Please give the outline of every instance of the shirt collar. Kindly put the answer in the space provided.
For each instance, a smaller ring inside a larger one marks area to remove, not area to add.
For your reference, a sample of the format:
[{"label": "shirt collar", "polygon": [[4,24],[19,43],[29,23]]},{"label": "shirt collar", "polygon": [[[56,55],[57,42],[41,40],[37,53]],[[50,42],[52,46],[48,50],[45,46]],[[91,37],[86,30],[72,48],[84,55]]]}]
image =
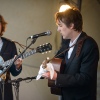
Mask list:
[{"label": "shirt collar", "polygon": [[71,46],[76,43],[76,42],[81,34],[81,32],[74,40],[72,43],[70,40],[69,46]]}]

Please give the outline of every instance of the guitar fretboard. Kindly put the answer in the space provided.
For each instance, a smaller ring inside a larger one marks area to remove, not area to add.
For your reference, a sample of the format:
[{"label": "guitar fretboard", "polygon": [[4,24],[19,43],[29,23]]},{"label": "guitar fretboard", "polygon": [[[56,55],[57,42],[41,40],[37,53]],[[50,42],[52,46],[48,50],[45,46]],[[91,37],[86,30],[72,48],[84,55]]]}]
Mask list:
[{"label": "guitar fretboard", "polygon": [[[23,59],[35,53],[36,53],[36,49],[32,50],[23,54],[21,57]],[[11,64],[12,62],[13,64],[14,58],[11,59],[6,61],[0,66],[5,67]]]}]

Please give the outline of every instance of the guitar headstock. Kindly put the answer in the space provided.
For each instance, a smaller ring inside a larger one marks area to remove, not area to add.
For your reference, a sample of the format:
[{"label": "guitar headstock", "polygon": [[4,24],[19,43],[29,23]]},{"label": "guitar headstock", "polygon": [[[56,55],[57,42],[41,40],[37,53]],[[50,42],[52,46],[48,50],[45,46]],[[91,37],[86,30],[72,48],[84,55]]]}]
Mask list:
[{"label": "guitar headstock", "polygon": [[46,43],[46,44],[41,45],[36,48],[36,51],[39,53],[44,53],[44,52],[52,50],[52,45],[50,43]]}]

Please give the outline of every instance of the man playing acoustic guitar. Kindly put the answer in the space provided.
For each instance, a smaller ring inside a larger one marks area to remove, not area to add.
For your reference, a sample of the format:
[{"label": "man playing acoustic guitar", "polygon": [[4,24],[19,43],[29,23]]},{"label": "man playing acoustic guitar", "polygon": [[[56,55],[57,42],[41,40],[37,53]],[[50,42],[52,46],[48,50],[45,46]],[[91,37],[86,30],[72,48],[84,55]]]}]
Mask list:
[{"label": "man playing acoustic guitar", "polygon": [[[55,57],[56,58],[62,59],[65,64],[62,72],[61,73],[56,71],[55,69],[53,77],[54,78],[50,79],[50,72],[48,71],[43,74],[42,75],[42,76],[47,78],[47,79],[55,81],[55,87],[57,87],[61,89],[61,94],[62,100],[96,100],[97,76],[97,69],[99,58],[99,52],[98,47],[96,42],[93,38],[89,36],[84,32],[82,31],[82,27],[83,23],[82,16],[80,12],[80,11],[75,8],[70,8],[62,12],[57,12],[55,15],[56,25],[57,23],[58,28],[58,32],[60,32],[63,38],[62,45],[60,49],[57,53]],[[55,67],[54,65],[53,67]]]}]

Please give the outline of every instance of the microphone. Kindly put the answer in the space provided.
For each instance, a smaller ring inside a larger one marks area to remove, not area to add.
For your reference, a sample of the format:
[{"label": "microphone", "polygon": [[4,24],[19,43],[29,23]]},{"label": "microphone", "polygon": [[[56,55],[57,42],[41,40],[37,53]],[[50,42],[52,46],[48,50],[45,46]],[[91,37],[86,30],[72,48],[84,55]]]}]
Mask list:
[{"label": "microphone", "polygon": [[37,34],[34,35],[27,38],[35,39],[34,38],[42,37],[41,36],[51,35],[53,33],[50,31],[46,31],[48,32],[44,32]]}]

